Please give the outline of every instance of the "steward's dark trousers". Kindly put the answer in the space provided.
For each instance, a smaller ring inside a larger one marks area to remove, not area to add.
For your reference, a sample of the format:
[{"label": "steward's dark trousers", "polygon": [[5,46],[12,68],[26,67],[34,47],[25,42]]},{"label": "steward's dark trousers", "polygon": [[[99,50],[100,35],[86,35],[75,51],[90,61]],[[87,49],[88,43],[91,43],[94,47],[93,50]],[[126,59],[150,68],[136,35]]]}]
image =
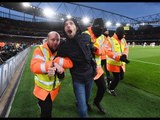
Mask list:
[{"label": "steward's dark trousers", "polygon": [[50,94],[48,94],[48,95],[44,101],[43,101],[39,99],[37,100],[39,100],[38,103],[39,106],[41,111],[40,117],[43,118],[51,118],[52,108],[52,102]]},{"label": "steward's dark trousers", "polygon": [[104,74],[102,74],[100,78],[96,80],[93,81],[95,82],[97,87],[97,91],[96,95],[94,99],[94,102],[98,104],[100,103],[103,97],[106,90],[106,83],[104,79]]},{"label": "steward's dark trousers", "polygon": [[118,84],[121,79],[122,81],[124,77],[124,73],[122,69],[121,67],[120,72],[112,72],[113,76],[113,78],[110,84],[109,85],[109,90],[114,90]]},{"label": "steward's dark trousers", "polygon": [[107,69],[107,66],[106,61],[107,63],[106,58],[105,60],[101,60],[101,64],[102,68],[104,68],[106,75],[107,79],[108,78],[110,77],[110,73]]}]

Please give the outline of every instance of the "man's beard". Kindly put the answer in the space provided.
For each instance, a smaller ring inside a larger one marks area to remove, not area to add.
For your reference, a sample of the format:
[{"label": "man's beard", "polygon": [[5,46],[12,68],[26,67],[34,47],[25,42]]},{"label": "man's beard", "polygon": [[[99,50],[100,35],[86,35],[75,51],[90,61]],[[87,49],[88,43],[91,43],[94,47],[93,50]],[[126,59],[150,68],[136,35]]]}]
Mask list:
[{"label": "man's beard", "polygon": [[58,50],[56,49],[58,48],[55,49],[51,47],[48,45],[49,48],[52,53],[53,53]]}]

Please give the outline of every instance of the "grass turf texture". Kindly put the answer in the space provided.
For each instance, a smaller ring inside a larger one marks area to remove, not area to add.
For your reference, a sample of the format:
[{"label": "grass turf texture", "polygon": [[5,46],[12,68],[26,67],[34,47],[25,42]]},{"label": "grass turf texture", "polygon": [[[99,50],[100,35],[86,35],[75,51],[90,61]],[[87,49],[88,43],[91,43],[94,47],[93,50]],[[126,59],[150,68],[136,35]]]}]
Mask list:
[{"label": "grass turf texture", "polygon": [[[127,66],[125,75],[124,80],[120,81],[120,82],[116,89],[118,96],[111,96],[106,92],[103,99],[101,103],[107,111],[107,115],[101,115],[98,111],[92,104],[97,88],[94,82],[90,101],[93,111],[88,113],[90,118],[100,118],[104,117],[111,118],[151,118],[155,118],[160,117],[160,105],[159,107],[160,99],[160,77],[158,76],[160,72],[160,61],[159,63],[160,57],[159,55],[160,51],[160,47],[154,47],[156,48],[148,47],[142,48],[144,47],[134,47],[134,48],[130,47],[129,58],[131,62]],[[30,71],[30,61],[32,56],[33,48],[28,57],[23,74],[21,78],[19,86],[8,117],[10,118],[39,117],[40,111],[37,105],[37,99],[32,95],[34,84],[33,75]],[[52,117],[63,118],[67,118],[67,117],[71,118],[78,117],[77,110],[75,104],[75,99],[73,91],[72,83],[70,74],[67,69],[66,77],[62,83],[60,92],[53,103]],[[156,63],[157,65],[146,63],[142,63],[145,62]],[[134,60],[141,60],[137,61]]]}]

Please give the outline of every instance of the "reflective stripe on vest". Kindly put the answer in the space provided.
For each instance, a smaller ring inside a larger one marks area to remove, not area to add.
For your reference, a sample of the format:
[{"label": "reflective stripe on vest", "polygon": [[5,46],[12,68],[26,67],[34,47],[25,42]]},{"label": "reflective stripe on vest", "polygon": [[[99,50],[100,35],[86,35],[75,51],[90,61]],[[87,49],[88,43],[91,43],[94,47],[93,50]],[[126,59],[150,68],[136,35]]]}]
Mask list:
[{"label": "reflective stripe on vest", "polygon": [[45,58],[39,55],[34,55],[33,58],[41,59],[41,60],[45,61]]},{"label": "reflective stripe on vest", "polygon": [[59,63],[60,66],[63,66],[64,64],[64,58],[60,58]]},{"label": "reflective stripe on vest", "polygon": [[43,73],[47,73],[45,66],[46,63],[44,61],[42,64],[41,62],[40,68],[42,72]]},{"label": "reflective stripe on vest", "polygon": [[54,82],[53,81],[51,82],[46,82],[42,80],[41,80],[36,76],[35,75],[35,80],[45,85],[50,86],[48,85],[53,85]]},{"label": "reflective stripe on vest", "polygon": [[107,46],[104,44],[104,39],[105,39],[104,35],[101,35],[99,39],[98,37],[98,41],[100,45],[100,49],[102,49],[103,46]]},{"label": "reflective stripe on vest", "polygon": [[[39,46],[44,56],[45,61],[40,65],[40,67],[42,71],[43,72],[47,74],[36,74],[34,78],[35,82],[36,85],[48,91],[50,91],[54,88],[55,90],[61,83],[58,79],[58,77],[56,77],[55,86],[53,86],[54,82],[54,80],[55,76],[51,77],[49,77],[46,71],[45,66],[45,62],[49,61],[51,57],[50,56],[49,52],[45,47],[44,49],[43,45],[41,45]],[[41,55],[39,58],[42,58]],[[36,57],[38,58],[38,56],[34,56]]]},{"label": "reflective stripe on vest", "polygon": [[109,41],[112,46],[112,48],[111,49],[114,54],[113,59],[109,57],[107,59],[107,63],[110,64],[118,66],[121,66],[126,63],[123,62],[114,60],[116,57],[117,56],[122,55],[123,52],[125,47],[125,41],[121,41],[121,44],[119,44],[119,42],[115,39],[112,37],[109,39]]},{"label": "reflective stripe on vest", "polygon": [[[62,83],[58,80],[60,79],[56,79],[55,87],[53,87],[54,82],[54,78],[55,77],[50,77],[50,79],[49,80],[53,79],[52,81],[48,81],[45,79],[46,81],[43,80],[44,76],[43,77],[43,78],[41,77],[43,76],[39,77],[40,76],[35,76],[34,79],[35,80],[35,84],[44,89],[48,91],[52,91],[50,90],[55,89]],[[45,76],[46,77],[48,77],[49,78],[47,73]],[[39,78],[41,78],[43,79],[41,79]]]}]

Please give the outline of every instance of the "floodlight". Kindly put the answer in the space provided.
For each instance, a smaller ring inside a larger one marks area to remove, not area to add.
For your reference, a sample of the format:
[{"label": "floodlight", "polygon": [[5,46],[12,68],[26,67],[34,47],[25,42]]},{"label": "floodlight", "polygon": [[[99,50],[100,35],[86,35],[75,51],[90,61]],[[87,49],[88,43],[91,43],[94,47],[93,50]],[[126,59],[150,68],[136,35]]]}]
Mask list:
[{"label": "floodlight", "polygon": [[126,23],[126,26],[130,26],[129,22],[127,25]]},{"label": "floodlight", "polygon": [[82,21],[84,24],[88,24],[90,21],[91,20],[87,17],[84,17],[82,20]]},{"label": "floodlight", "polygon": [[106,24],[107,27],[111,26],[113,24],[109,21],[107,21]]},{"label": "floodlight", "polygon": [[53,17],[54,13],[55,14],[52,9],[48,8],[44,8],[43,13],[46,17]]},{"label": "floodlight", "polygon": [[122,25],[120,23],[116,23],[117,28],[118,27]]},{"label": "floodlight", "polygon": [[70,15],[65,16],[69,19],[73,17]]},{"label": "floodlight", "polygon": [[25,7],[30,7],[31,6],[29,2],[24,2],[21,4]]}]

